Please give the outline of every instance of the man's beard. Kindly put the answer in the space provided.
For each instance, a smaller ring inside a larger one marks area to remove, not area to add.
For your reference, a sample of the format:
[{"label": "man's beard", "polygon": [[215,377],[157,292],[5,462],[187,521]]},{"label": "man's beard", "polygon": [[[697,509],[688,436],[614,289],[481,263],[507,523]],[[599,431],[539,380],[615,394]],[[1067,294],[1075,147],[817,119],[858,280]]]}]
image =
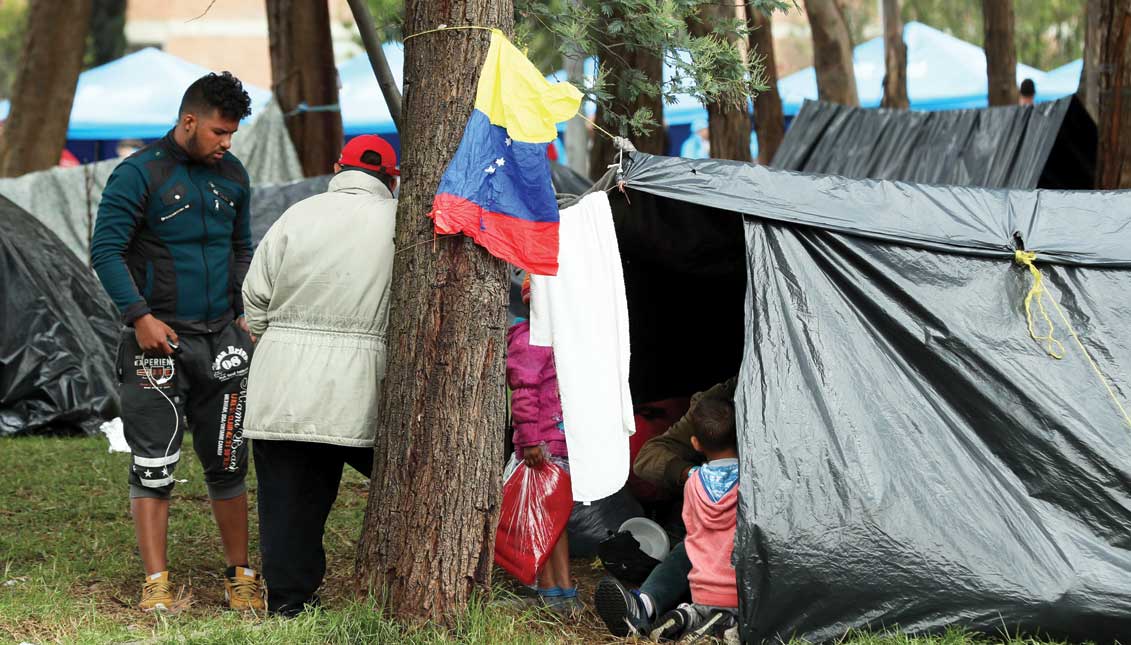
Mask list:
[{"label": "man's beard", "polygon": [[191,158],[197,162],[211,165],[215,165],[217,162],[209,151],[203,151],[196,132],[194,131],[188,138],[186,142],[187,149],[186,151]]}]

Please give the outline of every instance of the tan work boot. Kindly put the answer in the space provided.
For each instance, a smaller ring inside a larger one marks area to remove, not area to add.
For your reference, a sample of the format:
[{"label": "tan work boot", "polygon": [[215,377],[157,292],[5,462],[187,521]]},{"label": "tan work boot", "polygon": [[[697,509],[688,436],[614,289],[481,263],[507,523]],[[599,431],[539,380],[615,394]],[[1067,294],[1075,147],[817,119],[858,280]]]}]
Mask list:
[{"label": "tan work boot", "polygon": [[225,598],[228,602],[231,609],[242,610],[266,611],[266,589],[261,578],[253,569],[242,567],[235,567],[235,576],[225,578]]},{"label": "tan work boot", "polygon": [[162,571],[148,576],[143,586],[139,608],[146,612],[157,611],[168,611],[173,608],[174,598],[170,581],[168,571]]}]

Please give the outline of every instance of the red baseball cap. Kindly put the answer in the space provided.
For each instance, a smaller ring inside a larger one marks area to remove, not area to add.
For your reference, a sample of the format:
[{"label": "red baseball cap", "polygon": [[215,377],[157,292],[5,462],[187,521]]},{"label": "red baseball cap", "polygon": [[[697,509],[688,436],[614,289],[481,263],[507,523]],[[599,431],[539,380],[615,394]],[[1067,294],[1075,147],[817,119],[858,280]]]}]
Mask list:
[{"label": "red baseball cap", "polygon": [[[377,135],[359,135],[347,142],[342,150],[338,163],[343,166],[348,166],[383,172],[393,176],[399,176],[399,171],[396,167],[396,153],[392,146],[389,142]],[[380,156],[381,164],[364,163],[361,158],[365,152],[373,152]]]}]

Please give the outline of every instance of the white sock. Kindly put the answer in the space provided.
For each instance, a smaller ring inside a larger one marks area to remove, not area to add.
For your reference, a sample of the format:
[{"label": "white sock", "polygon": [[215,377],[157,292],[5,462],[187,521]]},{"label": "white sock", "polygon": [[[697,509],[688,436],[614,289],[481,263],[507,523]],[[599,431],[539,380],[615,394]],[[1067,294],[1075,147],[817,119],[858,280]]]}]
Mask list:
[{"label": "white sock", "polygon": [[654,618],[656,612],[653,601],[647,593],[640,592],[638,596],[645,610],[646,616],[650,619]]}]

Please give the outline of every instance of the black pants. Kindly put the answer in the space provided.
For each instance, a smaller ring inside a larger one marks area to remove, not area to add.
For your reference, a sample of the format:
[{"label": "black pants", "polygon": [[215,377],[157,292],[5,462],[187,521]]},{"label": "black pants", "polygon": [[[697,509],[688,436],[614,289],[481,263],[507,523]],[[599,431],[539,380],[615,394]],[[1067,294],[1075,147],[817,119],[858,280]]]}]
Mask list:
[{"label": "black pants", "polygon": [[292,615],[299,613],[305,604],[316,602],[316,592],[325,577],[326,561],[322,540],[328,515],[337,496],[344,465],[348,464],[368,478],[372,471],[374,450],[306,442],[261,440],[252,441],[258,485],[258,507],[263,575],[268,589],[268,611]]}]

